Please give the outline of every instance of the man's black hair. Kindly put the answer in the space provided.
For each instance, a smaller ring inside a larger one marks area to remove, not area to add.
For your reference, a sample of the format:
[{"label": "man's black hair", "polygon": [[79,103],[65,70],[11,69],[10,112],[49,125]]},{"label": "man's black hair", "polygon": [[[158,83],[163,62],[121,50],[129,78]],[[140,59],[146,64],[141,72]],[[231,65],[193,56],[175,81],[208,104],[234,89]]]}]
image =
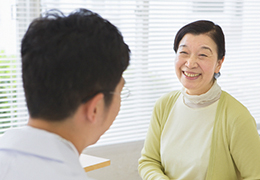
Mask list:
[{"label": "man's black hair", "polygon": [[[86,97],[90,97],[99,92],[104,92],[113,91],[121,79],[123,72],[129,64],[129,55],[130,51],[121,34],[117,28],[107,20],[95,13],[85,9],[80,9],[66,16],[57,10],[51,10],[43,17],[36,19],[32,22],[23,38],[21,46],[23,84],[29,113],[32,118],[40,118],[51,121],[60,121],[74,114],[79,105],[86,101]],[[105,104],[109,107],[113,95],[105,92]]]}]

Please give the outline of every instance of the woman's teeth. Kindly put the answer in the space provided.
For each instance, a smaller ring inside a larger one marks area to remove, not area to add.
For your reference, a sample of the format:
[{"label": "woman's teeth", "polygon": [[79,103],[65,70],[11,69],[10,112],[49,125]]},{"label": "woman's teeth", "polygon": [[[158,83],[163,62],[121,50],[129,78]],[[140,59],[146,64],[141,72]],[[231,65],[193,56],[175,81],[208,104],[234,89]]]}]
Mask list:
[{"label": "woman's teeth", "polygon": [[195,77],[201,75],[199,74],[192,74],[185,72],[184,73],[185,75],[189,77]]}]

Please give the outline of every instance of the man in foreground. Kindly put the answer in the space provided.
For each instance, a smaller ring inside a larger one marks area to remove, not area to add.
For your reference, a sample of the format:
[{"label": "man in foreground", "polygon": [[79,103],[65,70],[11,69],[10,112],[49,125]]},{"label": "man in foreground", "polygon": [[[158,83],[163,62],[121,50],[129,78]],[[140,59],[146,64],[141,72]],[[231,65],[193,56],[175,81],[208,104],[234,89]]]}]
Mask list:
[{"label": "man in foreground", "polygon": [[119,111],[121,99],[120,95],[124,84],[122,74],[129,64],[129,48],[124,42],[121,34],[115,26],[95,13],[84,9],[80,9],[67,16],[58,11],[51,11],[44,17],[38,18],[31,23],[22,41],[21,51],[22,61],[22,76],[27,105],[30,117],[26,127],[7,131],[0,139],[0,179],[11,180],[17,180],[21,179],[32,180],[87,180],[86,174],[79,162],[79,156],[86,147],[97,142],[100,137],[112,124]]}]

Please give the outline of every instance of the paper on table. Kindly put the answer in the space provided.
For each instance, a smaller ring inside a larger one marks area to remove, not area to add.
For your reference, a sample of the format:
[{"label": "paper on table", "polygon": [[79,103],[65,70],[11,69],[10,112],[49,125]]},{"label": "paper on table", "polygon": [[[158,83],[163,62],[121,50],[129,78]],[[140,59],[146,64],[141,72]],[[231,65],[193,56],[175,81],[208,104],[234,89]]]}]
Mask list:
[{"label": "paper on table", "polygon": [[81,154],[80,157],[80,162],[85,171],[86,172],[90,171],[104,167],[111,165],[110,164],[110,160],[108,159],[98,157],[84,154]]}]

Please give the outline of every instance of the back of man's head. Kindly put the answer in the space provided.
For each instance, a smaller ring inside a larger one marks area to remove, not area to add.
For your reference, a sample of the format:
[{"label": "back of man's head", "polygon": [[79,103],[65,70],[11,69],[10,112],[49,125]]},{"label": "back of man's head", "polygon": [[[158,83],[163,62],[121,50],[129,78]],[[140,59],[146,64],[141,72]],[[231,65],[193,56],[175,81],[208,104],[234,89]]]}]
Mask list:
[{"label": "back of man's head", "polygon": [[[80,104],[87,100],[87,97],[91,97],[99,92],[108,92],[114,90],[121,78],[123,72],[129,64],[129,48],[124,42],[121,34],[115,26],[95,13],[85,9],[80,9],[67,16],[56,10],[50,11],[44,16],[33,21],[29,27],[22,41],[21,56],[22,54],[22,72],[23,84],[29,113],[32,118],[39,118],[51,121],[60,121],[72,115]],[[113,94],[105,93],[105,104],[109,106]]]}]

